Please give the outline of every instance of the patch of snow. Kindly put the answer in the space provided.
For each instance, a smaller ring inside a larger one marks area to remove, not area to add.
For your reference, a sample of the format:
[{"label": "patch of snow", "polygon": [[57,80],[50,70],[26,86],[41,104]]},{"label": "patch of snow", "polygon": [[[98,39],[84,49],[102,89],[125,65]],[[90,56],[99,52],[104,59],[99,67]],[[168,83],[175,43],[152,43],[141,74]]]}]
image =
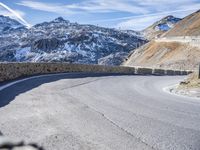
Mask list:
[{"label": "patch of snow", "polygon": [[17,61],[21,61],[22,58],[27,56],[28,54],[29,52],[30,54],[30,47],[25,47],[27,48],[24,48],[17,50],[16,51],[15,57]]}]

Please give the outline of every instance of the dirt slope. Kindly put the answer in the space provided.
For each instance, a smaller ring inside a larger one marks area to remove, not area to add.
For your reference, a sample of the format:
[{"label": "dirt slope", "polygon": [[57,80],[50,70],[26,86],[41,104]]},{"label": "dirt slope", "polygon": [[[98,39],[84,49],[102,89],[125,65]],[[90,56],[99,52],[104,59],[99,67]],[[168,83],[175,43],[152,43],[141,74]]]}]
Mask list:
[{"label": "dirt slope", "polygon": [[189,69],[189,70],[193,69],[197,67],[200,59],[200,48],[196,47],[193,47],[187,44],[175,42],[157,42],[153,41],[136,50],[128,59],[123,65],[128,66],[140,66],[151,67],[172,69]]}]

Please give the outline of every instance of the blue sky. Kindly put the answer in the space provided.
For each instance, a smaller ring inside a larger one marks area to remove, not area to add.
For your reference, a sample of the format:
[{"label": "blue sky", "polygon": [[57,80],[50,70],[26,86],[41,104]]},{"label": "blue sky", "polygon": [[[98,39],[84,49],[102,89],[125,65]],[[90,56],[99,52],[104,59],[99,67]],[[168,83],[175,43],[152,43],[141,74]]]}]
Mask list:
[{"label": "blue sky", "polygon": [[200,9],[200,0],[0,0],[0,14],[4,15],[9,16],[18,20],[23,23],[32,25],[46,21],[50,21],[57,17],[61,16],[66,19],[72,22],[76,22],[84,24],[92,24],[106,27],[115,28],[125,29],[142,30],[156,21],[168,15],[173,15],[177,17],[183,17],[199,9]]}]

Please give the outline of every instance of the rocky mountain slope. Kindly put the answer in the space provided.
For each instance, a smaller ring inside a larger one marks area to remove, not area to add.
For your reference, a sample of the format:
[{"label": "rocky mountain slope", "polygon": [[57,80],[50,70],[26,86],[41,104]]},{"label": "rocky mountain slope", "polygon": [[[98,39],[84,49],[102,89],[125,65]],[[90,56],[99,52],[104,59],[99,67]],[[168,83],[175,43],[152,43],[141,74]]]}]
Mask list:
[{"label": "rocky mountain slope", "polygon": [[163,35],[166,37],[183,36],[199,36],[200,34],[200,10],[196,12],[191,14],[192,15],[187,16],[181,21],[176,24],[173,29],[170,30]]},{"label": "rocky mountain slope", "polygon": [[0,33],[7,31],[10,31],[17,28],[24,27],[22,24],[15,20],[5,16],[1,15],[0,16]]},{"label": "rocky mountain slope", "polygon": [[175,24],[181,20],[180,18],[177,18],[173,16],[168,16],[164,18],[159,21],[155,22],[155,23],[144,30],[142,31],[147,39],[151,40],[152,39],[156,37],[160,37],[163,34],[168,31],[172,28],[173,28]]},{"label": "rocky mountain slope", "polygon": [[[118,65],[122,62],[124,57],[128,55],[131,50],[136,48],[137,43],[143,44],[147,41],[137,32],[131,31],[121,31],[114,29],[105,28],[92,25],[81,25],[76,23],[72,23],[60,17],[52,21],[38,24],[29,29],[20,26],[11,30],[2,30],[0,33],[0,61],[13,61],[50,62],[59,62],[80,63],[95,64],[114,65]],[[0,16],[0,20],[4,17]],[[12,25],[15,26],[14,22]]]},{"label": "rocky mountain slope", "polygon": [[[160,40],[156,39],[158,40],[153,40],[147,44],[134,51],[129,57],[127,61],[123,63],[125,64],[123,65],[130,66],[139,66],[154,67],[158,68],[177,69],[186,69],[191,70],[197,68],[199,63],[200,55],[200,46],[199,46],[185,42],[181,42],[181,40],[177,41],[176,40],[171,42],[163,40],[158,41]],[[175,27],[170,30],[164,35],[167,39],[170,35],[171,37],[178,36],[200,36],[200,24],[198,24],[199,21],[200,11],[198,11],[186,17],[178,23]]]}]

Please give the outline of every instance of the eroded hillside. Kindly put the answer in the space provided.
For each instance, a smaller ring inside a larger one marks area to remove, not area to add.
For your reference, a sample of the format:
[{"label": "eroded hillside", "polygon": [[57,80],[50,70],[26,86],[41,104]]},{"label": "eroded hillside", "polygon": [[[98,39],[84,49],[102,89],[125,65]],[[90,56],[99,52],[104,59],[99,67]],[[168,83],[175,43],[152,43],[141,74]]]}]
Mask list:
[{"label": "eroded hillside", "polygon": [[161,42],[151,41],[151,42],[140,48],[135,51],[128,59],[124,64],[126,66],[142,66],[151,67],[173,69],[188,69],[195,68],[198,66],[200,55],[200,48],[198,47],[194,47],[184,43],[174,42]]}]

